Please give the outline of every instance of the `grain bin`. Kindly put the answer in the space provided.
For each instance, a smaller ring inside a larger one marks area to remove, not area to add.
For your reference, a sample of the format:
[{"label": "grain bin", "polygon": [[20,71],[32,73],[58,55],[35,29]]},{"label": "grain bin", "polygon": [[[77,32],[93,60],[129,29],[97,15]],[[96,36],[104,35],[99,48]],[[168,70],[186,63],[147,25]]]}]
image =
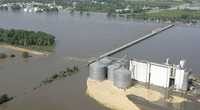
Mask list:
[{"label": "grain bin", "polygon": [[130,61],[128,57],[129,56],[124,56],[124,57],[118,60],[117,62],[119,63],[127,69],[129,69],[129,64],[130,64],[129,60]]},{"label": "grain bin", "polygon": [[190,72],[185,72],[184,74],[183,85],[182,86],[182,90],[187,91],[188,89],[188,85]]},{"label": "grain bin", "polygon": [[110,57],[105,57],[99,60],[102,64],[103,64],[107,66],[111,64],[113,61]]},{"label": "grain bin", "polygon": [[120,64],[118,63],[113,63],[113,64],[108,66],[108,73],[107,71],[108,80],[109,80],[113,81],[114,77],[113,79],[115,71],[115,70],[120,68]]},{"label": "grain bin", "polygon": [[129,65],[130,63],[128,59],[122,59],[124,60],[120,60],[121,65],[123,66],[127,69],[129,69]]},{"label": "grain bin", "polygon": [[115,86],[122,89],[125,89],[131,86],[132,81],[131,78],[131,72],[127,69],[124,67],[122,67],[120,68],[116,70],[115,69],[114,78],[114,82],[113,80],[114,86]]},{"label": "grain bin", "polygon": [[95,80],[100,80],[101,81],[105,79],[106,78],[107,70],[107,66],[106,65],[101,63],[102,62],[97,61],[89,65],[89,78]]}]

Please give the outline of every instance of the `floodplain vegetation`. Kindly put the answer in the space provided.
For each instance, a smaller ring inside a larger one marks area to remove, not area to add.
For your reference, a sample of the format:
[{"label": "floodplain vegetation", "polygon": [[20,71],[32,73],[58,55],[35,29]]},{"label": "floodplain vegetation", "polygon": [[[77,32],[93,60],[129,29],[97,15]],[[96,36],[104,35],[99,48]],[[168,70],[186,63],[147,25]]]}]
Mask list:
[{"label": "floodplain vegetation", "polygon": [[44,51],[51,51],[53,48],[55,44],[55,37],[53,35],[43,32],[39,31],[37,32],[24,30],[14,29],[4,29],[0,28],[0,44],[8,44],[14,46],[26,48],[35,50]]},{"label": "floodplain vegetation", "polygon": [[79,73],[80,70],[78,66],[76,65],[72,66],[74,67],[66,67],[66,69],[65,69],[53,74],[45,79],[41,81],[41,84],[40,82],[39,86],[33,88],[33,90],[36,90],[41,87],[54,82],[54,81],[63,79],[68,77],[72,77],[71,76],[76,74]]},{"label": "floodplain vegetation", "polygon": [[[58,73],[53,74],[49,77],[40,82],[39,86],[33,88],[33,91],[38,89],[46,85],[54,82],[54,81],[63,79],[69,77],[78,73],[79,73],[80,70],[78,66],[76,65],[72,66],[74,67],[66,67],[66,69],[58,72]],[[1,105],[10,101],[14,99],[14,97],[7,96],[9,95],[7,94],[2,94],[4,95],[0,95],[0,105]]]},{"label": "floodplain vegetation", "polygon": [[[0,59],[5,59],[9,57],[11,58],[15,58],[17,56],[15,54],[11,53],[12,54],[0,53]],[[27,52],[22,52],[21,55],[21,57],[25,59],[31,57],[31,55]]]},{"label": "floodplain vegetation", "polygon": [[2,94],[4,95],[0,95],[0,105],[4,104],[5,103],[14,99],[14,97],[11,97],[6,94]]},{"label": "floodplain vegetation", "polygon": [[[78,1],[74,0],[57,0],[54,2],[58,5],[62,6],[64,10],[69,10],[72,15],[76,12],[78,12],[81,16],[85,14],[90,17],[92,11],[93,12],[107,13],[107,16],[111,18],[119,17],[123,17],[127,19],[137,19],[141,20],[158,21],[178,22],[187,23],[195,23],[200,22],[199,17],[200,19],[200,10],[195,10],[192,8],[188,10],[187,7],[183,8],[177,8],[177,9],[174,7],[176,7],[187,4],[196,4],[200,3],[200,1],[196,0],[82,0]],[[3,4],[8,3],[31,3],[32,1],[39,2],[46,4],[52,3],[52,0],[5,0],[1,3]],[[11,8],[14,10],[18,10],[21,8],[17,5],[13,5]],[[50,11],[47,7],[43,6],[36,6],[43,9],[44,8],[46,12]],[[0,7],[1,10],[8,10],[8,7],[7,7],[3,5]],[[51,7],[51,10],[55,11],[59,11],[57,10]],[[174,8],[175,8],[171,10],[169,9]]]}]

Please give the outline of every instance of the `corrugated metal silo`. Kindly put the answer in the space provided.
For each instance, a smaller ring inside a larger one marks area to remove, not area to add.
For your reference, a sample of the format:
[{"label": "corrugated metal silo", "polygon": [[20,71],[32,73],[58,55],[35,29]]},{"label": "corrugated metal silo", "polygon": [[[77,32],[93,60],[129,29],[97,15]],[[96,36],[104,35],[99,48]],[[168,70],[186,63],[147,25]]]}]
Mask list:
[{"label": "corrugated metal silo", "polygon": [[114,81],[113,82],[116,87],[123,89],[125,89],[131,86],[132,81],[131,78],[131,72],[127,69],[124,67],[117,69],[114,74]]},{"label": "corrugated metal silo", "polygon": [[89,78],[95,80],[100,80],[101,81],[106,79],[107,75],[107,70],[108,64],[109,66],[112,62],[112,58],[111,60],[109,57],[105,57],[89,65]]},{"label": "corrugated metal silo", "polygon": [[102,62],[96,61],[98,62],[95,62],[89,65],[89,77],[90,79],[102,81],[102,80],[106,79],[107,70],[107,66],[106,65],[101,63]]},{"label": "corrugated metal silo", "polygon": [[109,80],[113,81],[114,77],[113,77],[116,69],[120,68],[120,64],[118,63],[113,63],[113,64],[108,66],[108,71],[107,75],[108,73],[107,77],[108,75],[108,80]]},{"label": "corrugated metal silo", "polygon": [[130,61],[129,63],[130,60],[126,54],[124,57],[117,61],[118,62],[123,66],[128,69],[129,69],[129,67]]},{"label": "corrugated metal silo", "polygon": [[111,64],[113,62],[111,58],[107,57],[105,57],[99,60],[102,64],[103,64],[107,66]]},{"label": "corrugated metal silo", "polygon": [[130,64],[128,59],[124,59],[119,61],[121,64],[123,66],[127,69],[129,69],[129,64]]},{"label": "corrugated metal silo", "polygon": [[184,75],[183,83],[182,88],[182,90],[187,91],[188,89],[189,75],[191,74],[189,72],[185,72]]}]

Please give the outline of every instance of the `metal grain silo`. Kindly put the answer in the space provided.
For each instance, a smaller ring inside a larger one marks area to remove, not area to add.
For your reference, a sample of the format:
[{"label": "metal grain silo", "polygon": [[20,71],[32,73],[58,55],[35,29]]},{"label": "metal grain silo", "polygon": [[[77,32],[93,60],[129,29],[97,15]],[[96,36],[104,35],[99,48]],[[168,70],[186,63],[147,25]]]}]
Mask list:
[{"label": "metal grain silo", "polygon": [[129,69],[129,65],[130,63],[128,59],[122,59],[124,60],[120,60],[121,65],[123,66],[127,69]]},{"label": "metal grain silo", "polygon": [[106,65],[101,63],[102,62],[97,61],[89,65],[89,77],[90,79],[102,81],[103,80],[106,78],[107,70],[107,66]]},{"label": "metal grain silo", "polygon": [[126,54],[125,56],[117,61],[118,62],[123,66],[128,69],[129,69],[129,67],[130,61],[129,63],[130,60]]},{"label": "metal grain silo", "polygon": [[115,69],[114,78],[114,82],[113,80],[114,86],[115,86],[122,89],[125,89],[131,86],[132,81],[131,78],[131,72],[129,70],[124,67],[123,67],[121,68],[120,68],[116,70]]},{"label": "metal grain silo", "polygon": [[103,64],[107,66],[111,64],[113,61],[112,59],[108,57],[105,57],[99,60],[102,64]]},{"label": "metal grain silo", "polygon": [[182,90],[187,91],[188,89],[189,78],[190,72],[185,72],[184,75],[183,81]]},{"label": "metal grain silo", "polygon": [[113,81],[114,77],[115,70],[119,69],[120,67],[120,63],[113,63],[113,64],[108,66],[108,70],[107,74],[108,80],[109,80]]}]

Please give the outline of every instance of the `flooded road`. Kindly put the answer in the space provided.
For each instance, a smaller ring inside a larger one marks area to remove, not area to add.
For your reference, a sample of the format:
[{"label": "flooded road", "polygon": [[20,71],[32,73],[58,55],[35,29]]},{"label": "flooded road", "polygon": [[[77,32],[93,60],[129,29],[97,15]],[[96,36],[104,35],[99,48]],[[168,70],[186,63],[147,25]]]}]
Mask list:
[{"label": "flooded road", "polygon": [[[56,46],[55,51],[48,56],[49,57],[34,56],[26,60],[21,58],[21,53],[9,50],[5,50],[17,55],[16,58],[9,58],[0,62],[0,93],[6,93],[12,96],[16,96],[16,99],[10,102],[0,106],[0,110],[14,110],[18,109],[23,110],[56,110],[104,110],[108,110],[90,98],[85,94],[87,75],[88,77],[87,59],[101,54],[120,45],[140,37],[150,32],[154,29],[167,24],[159,24],[130,21],[126,21],[119,19],[109,19],[103,14],[91,14],[91,16],[80,16],[78,13],[73,16],[66,12],[62,12],[57,14],[38,14],[19,12],[0,12],[1,17],[0,22],[0,27],[5,28],[26,29],[38,31],[44,31],[52,34],[56,36]],[[68,78],[64,80],[56,81],[49,85],[45,86],[33,91],[34,87],[39,85],[41,81],[53,74],[69,66],[73,66],[75,64],[81,68],[80,73]],[[72,59],[79,59],[77,60],[70,60]],[[0,49],[2,51],[6,51],[1,49]]]}]

